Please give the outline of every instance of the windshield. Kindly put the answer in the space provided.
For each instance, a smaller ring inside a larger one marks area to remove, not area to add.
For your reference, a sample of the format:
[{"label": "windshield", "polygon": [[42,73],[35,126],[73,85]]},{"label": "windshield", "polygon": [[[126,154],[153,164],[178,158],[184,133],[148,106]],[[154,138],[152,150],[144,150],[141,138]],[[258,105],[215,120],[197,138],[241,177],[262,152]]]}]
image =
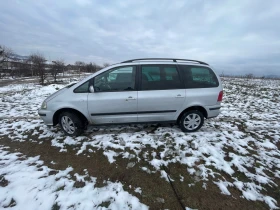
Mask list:
[{"label": "windshield", "polygon": [[78,83],[72,83],[72,84],[65,86],[65,88],[69,88]]}]

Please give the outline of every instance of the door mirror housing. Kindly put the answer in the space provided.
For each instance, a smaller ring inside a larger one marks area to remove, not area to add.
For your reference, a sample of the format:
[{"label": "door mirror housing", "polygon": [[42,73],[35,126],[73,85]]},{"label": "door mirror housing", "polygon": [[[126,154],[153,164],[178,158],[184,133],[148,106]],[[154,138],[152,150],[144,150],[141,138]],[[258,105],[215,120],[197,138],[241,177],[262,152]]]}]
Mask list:
[{"label": "door mirror housing", "polygon": [[89,90],[92,94],[93,93],[95,92],[93,85],[90,85]]}]

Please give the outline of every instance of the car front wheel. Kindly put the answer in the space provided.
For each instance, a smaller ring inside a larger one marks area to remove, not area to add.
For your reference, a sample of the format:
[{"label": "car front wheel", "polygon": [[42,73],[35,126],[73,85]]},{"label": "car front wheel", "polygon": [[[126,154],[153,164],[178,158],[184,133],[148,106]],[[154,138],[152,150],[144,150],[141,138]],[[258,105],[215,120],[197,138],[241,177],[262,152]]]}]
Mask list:
[{"label": "car front wheel", "polygon": [[196,110],[192,110],[185,112],[182,116],[180,120],[180,126],[182,131],[185,132],[194,132],[201,128],[204,122],[204,117],[202,113],[200,111]]},{"label": "car front wheel", "polygon": [[59,122],[62,129],[66,135],[71,136],[79,136],[83,131],[83,124],[81,120],[76,114],[69,112],[64,112],[60,115],[59,120]]}]

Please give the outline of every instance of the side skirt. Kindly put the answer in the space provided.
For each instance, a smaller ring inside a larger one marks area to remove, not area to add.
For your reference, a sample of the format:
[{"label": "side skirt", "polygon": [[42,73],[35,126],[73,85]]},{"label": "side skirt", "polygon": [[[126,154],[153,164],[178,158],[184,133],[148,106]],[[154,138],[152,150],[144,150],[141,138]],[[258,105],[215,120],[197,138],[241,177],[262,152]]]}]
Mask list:
[{"label": "side skirt", "polygon": [[113,125],[122,125],[137,124],[177,124],[176,120],[172,121],[157,121],[141,122],[137,122],[121,123],[111,123],[95,124],[89,124],[93,126],[98,126]]}]

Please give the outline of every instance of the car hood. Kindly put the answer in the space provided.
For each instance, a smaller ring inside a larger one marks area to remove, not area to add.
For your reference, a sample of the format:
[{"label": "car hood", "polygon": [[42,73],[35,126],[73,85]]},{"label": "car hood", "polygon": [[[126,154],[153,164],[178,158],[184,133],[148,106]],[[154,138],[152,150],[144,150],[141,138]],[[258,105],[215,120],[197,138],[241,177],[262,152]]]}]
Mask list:
[{"label": "car hood", "polygon": [[45,101],[47,102],[51,100],[57,96],[61,94],[67,90],[67,88],[63,88],[59,90],[48,97],[47,98]]}]

